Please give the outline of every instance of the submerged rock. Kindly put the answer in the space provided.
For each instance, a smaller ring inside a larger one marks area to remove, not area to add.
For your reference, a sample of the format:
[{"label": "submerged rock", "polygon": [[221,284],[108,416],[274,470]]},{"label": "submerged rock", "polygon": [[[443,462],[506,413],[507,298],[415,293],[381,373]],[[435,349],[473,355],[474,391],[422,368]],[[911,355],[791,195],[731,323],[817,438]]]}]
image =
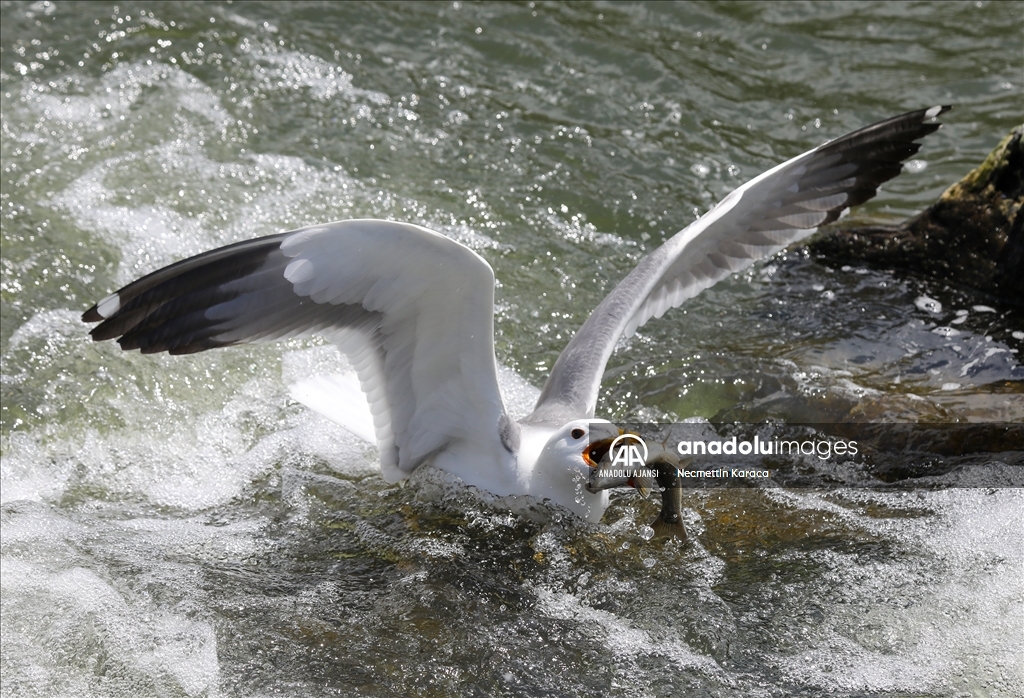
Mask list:
[{"label": "submerged rock", "polygon": [[838,230],[811,242],[808,246],[813,253],[837,261],[853,261],[935,277],[952,285],[977,289],[1008,305],[1024,306],[1024,150],[1022,124],[1006,136],[981,165],[946,190],[936,203],[918,215],[897,226],[875,226]]}]

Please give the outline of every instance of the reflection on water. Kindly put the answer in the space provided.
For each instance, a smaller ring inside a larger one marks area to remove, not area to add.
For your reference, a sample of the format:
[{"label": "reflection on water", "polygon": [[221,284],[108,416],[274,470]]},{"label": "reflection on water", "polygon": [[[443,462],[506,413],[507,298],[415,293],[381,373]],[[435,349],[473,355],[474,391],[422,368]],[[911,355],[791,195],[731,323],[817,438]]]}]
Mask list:
[{"label": "reflection on water", "polygon": [[[472,246],[496,268],[498,359],[535,387],[586,314],[641,256],[733,187],[784,158],[876,119],[923,105],[954,102],[946,127],[928,139],[916,164],[852,219],[896,221],[922,208],[981,159],[1020,116],[1020,17],[1013,4],[466,5],[462,4],[70,4],[39,2],[2,4],[2,432],[2,667],[4,695],[622,695],[1020,695],[1024,508],[1021,490],[953,488],[903,491],[748,489],[687,491],[684,504],[692,545],[648,539],[657,504],[618,491],[602,524],[588,525],[538,502],[493,501],[425,471],[401,488],[379,479],[375,451],[289,400],[286,385],[304,371],[336,367],[329,348],[298,341],[184,357],[142,356],[90,341],[78,314],[109,290],[147,271],[218,244],[346,217],[391,217],[425,224]],[[949,283],[833,264],[793,250],[715,287],[624,344],[610,365],[599,413],[610,418],[654,421],[694,416],[795,421],[1023,421],[1020,310]],[[502,378],[516,413],[525,411],[537,390],[508,372]]]}]

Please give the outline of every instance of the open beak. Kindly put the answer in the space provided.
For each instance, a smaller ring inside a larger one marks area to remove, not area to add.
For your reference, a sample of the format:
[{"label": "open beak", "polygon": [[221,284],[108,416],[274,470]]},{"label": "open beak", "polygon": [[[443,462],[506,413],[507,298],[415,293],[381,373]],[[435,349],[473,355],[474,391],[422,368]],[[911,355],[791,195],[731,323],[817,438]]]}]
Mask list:
[{"label": "open beak", "polygon": [[[616,437],[612,437],[594,442],[585,447],[582,453],[584,461],[592,468],[597,468],[602,460],[607,456]],[[623,430],[619,429],[619,434],[623,434]]]},{"label": "open beak", "polygon": [[[611,488],[622,487],[631,487],[636,489],[645,497],[650,493],[650,484],[645,481],[641,482],[636,478],[616,472],[612,472],[608,458],[611,447],[617,436],[596,441],[585,448],[582,454],[585,461],[591,469],[585,488],[588,492],[595,493]],[[625,433],[623,429],[618,429],[619,435]]]},{"label": "open beak", "polygon": [[[647,498],[653,489],[657,487],[657,478],[645,475],[641,475],[639,471],[635,473],[620,468],[616,469],[611,468],[607,458],[613,443],[617,437],[614,437],[593,442],[583,452],[583,457],[591,469],[585,488],[592,493],[613,488],[635,488],[643,498]],[[619,429],[619,435],[626,433],[623,429]]]}]

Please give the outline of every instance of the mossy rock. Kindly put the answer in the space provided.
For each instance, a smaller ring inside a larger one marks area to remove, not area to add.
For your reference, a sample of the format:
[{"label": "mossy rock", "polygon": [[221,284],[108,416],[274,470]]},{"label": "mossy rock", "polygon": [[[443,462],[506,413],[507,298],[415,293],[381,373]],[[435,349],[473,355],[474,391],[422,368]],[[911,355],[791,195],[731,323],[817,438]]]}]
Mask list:
[{"label": "mossy rock", "polygon": [[815,255],[840,262],[856,261],[874,266],[930,276],[957,287],[969,287],[985,293],[1001,305],[1024,306],[1024,149],[1022,124],[1006,136],[981,165],[945,191],[938,201],[920,214],[897,226],[873,226],[833,231],[807,245]]}]

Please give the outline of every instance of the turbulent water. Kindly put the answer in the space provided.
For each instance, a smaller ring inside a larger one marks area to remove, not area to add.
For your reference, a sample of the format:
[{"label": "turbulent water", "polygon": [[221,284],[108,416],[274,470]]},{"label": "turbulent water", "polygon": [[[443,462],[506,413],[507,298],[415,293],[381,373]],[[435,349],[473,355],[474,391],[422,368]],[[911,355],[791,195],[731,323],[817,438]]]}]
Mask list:
[{"label": "turbulent water", "polygon": [[[746,4],[82,3],[2,3],[2,327],[2,684],[3,696],[793,696],[1024,696],[1024,490],[1010,488],[792,489],[773,487],[688,491],[683,500],[691,544],[648,540],[656,505],[621,491],[601,524],[587,525],[543,503],[499,504],[426,471],[401,488],[380,480],[376,451],[288,398],[287,384],[312,370],[337,367],[332,348],[308,340],[183,356],[144,356],[90,341],[80,312],[115,288],[148,271],[212,246],[352,216],[401,219],[432,227],[474,248],[496,269],[496,351],[514,409],[524,412],[574,328],[639,257],[748,178],[829,138],[899,112],[942,103],[956,105],[904,174],[844,222],[897,222],[924,207],[984,157],[1024,113],[1024,12],[1019,2]],[[1024,421],[1024,320],[1009,304],[944,281],[828,263],[798,250],[785,253],[709,290],[621,345],[610,365],[598,414],[615,419],[774,418],[795,421]]]}]

